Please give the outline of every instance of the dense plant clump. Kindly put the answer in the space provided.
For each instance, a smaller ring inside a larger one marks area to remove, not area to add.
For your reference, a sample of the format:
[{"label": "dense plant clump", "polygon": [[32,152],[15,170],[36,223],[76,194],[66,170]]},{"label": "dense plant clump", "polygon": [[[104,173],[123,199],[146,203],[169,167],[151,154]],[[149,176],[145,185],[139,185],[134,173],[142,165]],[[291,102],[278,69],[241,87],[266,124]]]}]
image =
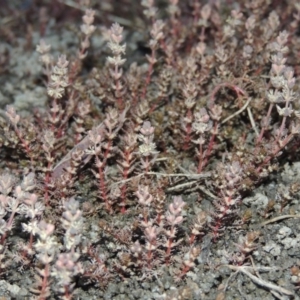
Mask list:
[{"label": "dense plant clump", "polygon": [[[187,276],[200,264],[217,269],[223,262],[210,261],[207,246],[213,248],[230,231],[237,235],[236,252],[230,254],[227,267],[242,273],[258,285],[278,295],[293,296],[295,292],[257,277],[246,265],[253,262],[251,254],[257,247],[262,232],[249,226],[253,214],[261,213],[261,218],[270,219],[281,214],[300,188],[297,181],[285,187],[278,187],[276,199],[269,201],[264,212],[251,211],[243,206],[243,201],[254,189],[270,179],[288,161],[296,161],[299,155],[300,111],[298,88],[300,43],[298,29],[300,25],[300,5],[295,1],[272,1],[266,0],[244,1],[201,1],[151,0],[133,1],[132,10],[125,0],[118,16],[113,14],[115,1],[90,1],[71,2],[57,1],[27,4],[23,7],[4,6],[0,34],[4,38],[0,50],[0,75],[10,77],[18,72],[12,48],[24,47],[35,62],[19,79],[27,84],[22,102],[4,101],[0,119],[1,168],[0,173],[0,275],[9,284],[14,284],[13,270],[18,269],[29,278],[24,296],[33,299],[75,299],[83,291],[105,291],[111,284],[157,282],[163,277],[169,277],[176,291],[161,291],[160,299],[192,299],[193,289],[184,285]],[[18,98],[12,91],[16,85],[20,100],[21,88],[14,78],[10,83],[6,78],[0,99]],[[26,25],[26,41],[15,32],[23,21]],[[292,270],[295,289],[300,285],[298,267],[294,266]],[[227,288],[223,286],[218,297],[222,300]],[[31,20],[31,14],[39,17],[38,25]],[[72,27],[69,39],[64,30]],[[16,293],[11,287],[10,294]]]}]

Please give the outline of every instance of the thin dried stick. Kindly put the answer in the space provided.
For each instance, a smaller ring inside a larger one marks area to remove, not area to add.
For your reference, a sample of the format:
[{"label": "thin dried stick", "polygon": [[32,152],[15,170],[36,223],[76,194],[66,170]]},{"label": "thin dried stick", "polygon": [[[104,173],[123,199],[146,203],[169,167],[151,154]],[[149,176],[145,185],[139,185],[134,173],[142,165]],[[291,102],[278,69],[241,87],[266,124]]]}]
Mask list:
[{"label": "thin dried stick", "polygon": [[285,215],[276,217],[272,219],[266,221],[262,223],[261,222],[261,226],[263,226],[267,225],[271,223],[275,223],[275,222],[290,218],[300,218],[300,214],[296,215]]},{"label": "thin dried stick", "polygon": [[[274,284],[270,282],[266,281],[261,278],[255,276],[248,271],[249,267],[245,266],[240,266],[228,265],[224,265],[227,267],[233,270],[240,272],[249,277],[252,281],[260,286],[261,286],[268,289],[268,290],[278,292],[278,293],[290,296],[293,296],[294,294],[295,293],[291,291]],[[250,267],[251,270],[254,271],[253,268],[254,267]],[[256,268],[256,271],[260,269],[258,268]]]},{"label": "thin dried stick", "polygon": [[248,98],[247,102],[245,103],[243,107],[231,115],[224,119],[221,123],[222,124],[226,123],[228,121],[237,115],[241,113],[246,109],[249,104],[251,100],[251,98]]}]

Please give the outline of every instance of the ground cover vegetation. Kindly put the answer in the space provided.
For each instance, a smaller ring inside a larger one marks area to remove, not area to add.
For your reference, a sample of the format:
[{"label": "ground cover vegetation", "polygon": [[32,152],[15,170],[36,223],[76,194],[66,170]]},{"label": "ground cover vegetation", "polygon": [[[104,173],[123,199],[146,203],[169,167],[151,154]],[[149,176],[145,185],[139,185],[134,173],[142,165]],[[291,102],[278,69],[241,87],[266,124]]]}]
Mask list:
[{"label": "ground cover vegetation", "polygon": [[[287,285],[261,277],[258,272],[276,271],[280,266],[258,265],[253,253],[265,245],[263,227],[287,219],[297,220],[299,213],[293,202],[297,199],[300,186],[298,180],[292,180],[287,184],[274,184],[273,194],[259,210],[245,202],[254,190],[271,181],[290,164],[299,159],[300,107],[299,97],[300,5],[295,1],[195,1],[93,1],[86,1],[27,1],[4,3],[1,9],[0,78],[1,85],[0,144],[1,149],[0,192],[0,272],[3,294],[22,299],[191,299],[225,299],[233,276],[241,276],[274,298],[283,299],[296,297],[300,283],[300,263],[287,268]],[[215,279],[209,290],[201,286],[201,272],[215,272],[223,267],[227,272]],[[233,250],[221,253],[228,242],[229,235]],[[135,290],[128,296],[120,286]],[[19,283],[26,273],[26,284]]]}]

